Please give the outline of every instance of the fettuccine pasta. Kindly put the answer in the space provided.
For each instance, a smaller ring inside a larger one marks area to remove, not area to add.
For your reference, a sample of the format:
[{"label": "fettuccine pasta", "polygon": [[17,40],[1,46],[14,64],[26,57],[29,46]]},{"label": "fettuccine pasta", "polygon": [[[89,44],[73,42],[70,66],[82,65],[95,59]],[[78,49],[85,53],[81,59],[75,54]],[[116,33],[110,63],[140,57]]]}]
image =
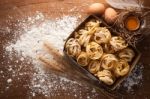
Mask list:
[{"label": "fettuccine pasta", "polygon": [[94,32],[94,41],[98,43],[98,44],[107,43],[108,43],[111,38],[111,34],[109,30],[105,27],[100,27],[98,28],[97,29],[95,34]]},{"label": "fettuccine pasta", "polygon": [[86,23],[81,24],[82,26],[76,29],[76,30],[73,35],[69,35],[73,37],[71,38],[66,42],[65,46],[65,50],[69,56],[70,56],[81,66],[89,72],[98,77],[100,81],[101,81],[107,85],[114,85],[118,83],[120,81],[118,81],[115,83],[116,80],[120,80],[124,78],[120,78],[128,74],[130,70],[130,66],[129,65],[133,60],[135,56],[136,53],[132,49],[128,47],[128,43],[122,37],[113,35],[109,29],[105,24],[101,24],[102,22],[102,20],[93,19],[89,20],[89,18]]},{"label": "fettuccine pasta", "polygon": [[81,52],[79,56],[77,58],[77,63],[81,65],[82,66],[87,66],[89,62],[89,60],[86,52]]},{"label": "fettuccine pasta", "polygon": [[118,57],[119,55],[119,58],[123,59],[129,62],[131,62],[133,58],[135,55],[134,51],[132,49],[128,48],[124,49],[123,50],[119,52]]},{"label": "fettuccine pasta", "polygon": [[89,30],[93,27],[98,27],[100,25],[100,21],[99,20],[91,19],[90,21],[85,24],[85,29]]},{"label": "fettuccine pasta", "polygon": [[83,29],[81,29],[77,32],[75,32],[75,36],[74,34],[75,39],[79,39],[81,36],[82,35],[87,34],[87,30]]},{"label": "fettuccine pasta", "polygon": [[126,75],[129,71],[130,67],[127,61],[123,60],[120,60],[115,69],[114,70],[115,75],[116,73],[116,77],[122,76]]},{"label": "fettuccine pasta", "polygon": [[110,43],[110,44],[115,51],[118,51],[123,49],[127,47],[128,46],[127,42],[121,37],[119,36],[115,36],[111,38]]},{"label": "fettuccine pasta", "polygon": [[112,85],[115,81],[115,79],[112,74],[109,70],[102,70],[104,71],[100,71],[97,73],[97,77],[100,78],[98,79],[108,85]]},{"label": "fettuccine pasta", "polygon": [[81,51],[81,47],[76,39],[72,38],[70,38],[66,43],[66,50],[68,55],[74,57],[79,55]]},{"label": "fettuccine pasta", "polygon": [[103,50],[105,53],[114,53],[115,52],[111,45],[109,43],[107,44],[102,44]]},{"label": "fettuccine pasta", "polygon": [[95,74],[101,69],[100,66],[100,61],[98,60],[94,60],[90,61],[90,62],[88,66],[88,70],[92,73]]},{"label": "fettuccine pasta", "polygon": [[99,59],[102,55],[103,54],[103,50],[101,46],[95,42],[90,42],[86,47],[86,51],[89,58],[93,60]]},{"label": "fettuccine pasta", "polygon": [[82,34],[78,40],[79,44],[84,46],[85,48],[87,46],[90,41],[91,37],[91,35],[85,34],[83,34],[83,36]]},{"label": "fettuccine pasta", "polygon": [[98,20],[94,21],[92,21],[94,20],[90,21],[87,23],[85,25],[87,29],[81,29],[77,32],[75,34],[75,38],[78,39],[80,45],[82,46],[82,44],[85,48],[90,41],[92,34],[95,33],[95,32],[97,28],[98,27],[99,27],[100,22]]},{"label": "fettuccine pasta", "polygon": [[115,68],[118,63],[118,60],[115,55],[111,54],[104,54],[101,59],[101,66],[105,69],[110,70],[114,68]]}]

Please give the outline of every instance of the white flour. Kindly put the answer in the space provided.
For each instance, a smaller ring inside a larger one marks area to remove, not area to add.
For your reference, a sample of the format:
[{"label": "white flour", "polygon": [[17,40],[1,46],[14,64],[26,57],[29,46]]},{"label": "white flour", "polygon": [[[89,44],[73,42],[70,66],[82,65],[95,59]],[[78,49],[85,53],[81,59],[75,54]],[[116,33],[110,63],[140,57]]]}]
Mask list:
[{"label": "white flour", "polygon": [[142,64],[138,64],[136,67],[125,81],[122,85],[125,89],[128,89],[126,91],[131,93],[132,91],[134,93],[133,87],[136,86],[140,87],[142,84],[143,76],[142,72],[143,73],[144,66]]},{"label": "white flour", "polygon": [[[65,16],[59,19],[53,20],[46,20],[43,14],[41,13],[36,13],[38,14],[32,17],[28,17],[28,21],[23,20],[19,20],[19,26],[24,29],[21,34],[22,34],[19,38],[15,43],[10,43],[5,47],[6,51],[9,55],[10,59],[12,58],[13,60],[14,51],[20,56],[20,60],[18,60],[23,62],[26,58],[30,58],[30,59],[33,65],[34,63],[34,68],[36,72],[32,75],[31,79],[31,83],[28,85],[30,89],[30,93],[32,96],[36,96],[36,94],[41,94],[45,96],[52,96],[59,95],[59,91],[58,93],[57,90],[60,89],[65,93],[65,91],[67,95],[72,94],[74,94],[74,97],[79,97],[82,99],[82,92],[83,88],[86,90],[90,90],[93,94],[92,96],[88,96],[89,93],[86,93],[88,98],[93,98],[97,96],[96,92],[94,89],[90,89],[86,86],[82,84],[82,88],[80,82],[73,81],[64,77],[60,77],[55,75],[56,74],[47,74],[43,68],[43,66],[37,59],[37,55],[40,54],[45,54],[46,57],[51,57],[52,56],[48,56],[42,48],[43,48],[43,43],[44,41],[48,41],[59,50],[60,54],[62,52],[64,41],[74,29],[76,26],[78,17],[72,16]],[[13,70],[11,64],[9,68],[9,70],[12,74],[12,78],[14,76],[15,78],[17,72]],[[17,71],[21,78],[21,75],[26,75],[26,71],[20,73],[21,68],[25,68],[22,66],[18,66],[20,70]],[[8,79],[7,82],[11,84],[12,79]],[[38,20],[39,22],[40,23],[35,24]],[[68,90],[72,90],[69,92],[68,94]],[[30,64],[30,62],[26,64]],[[18,63],[18,61],[15,62]]]},{"label": "white flour", "polygon": [[11,83],[12,81],[12,79],[8,79],[7,82],[7,83]]},{"label": "white flour", "polygon": [[[69,96],[69,94],[74,94],[74,98],[79,97],[82,99],[83,94],[87,96],[87,99],[93,99],[98,95],[94,89],[91,89],[85,85],[81,85],[79,82],[73,81],[64,77],[56,76],[57,75],[51,73],[47,74],[43,68],[43,67],[36,58],[38,54],[45,54],[45,56],[51,58],[51,56],[47,56],[47,55],[43,49],[42,49],[44,41],[48,41],[52,44],[57,48],[61,54],[64,43],[64,39],[66,39],[68,35],[72,32],[77,25],[78,20],[77,22],[78,17],[72,16],[65,16],[59,19],[54,20],[50,20],[46,19],[44,15],[41,13],[37,13],[36,15],[32,17],[28,17],[28,19],[26,20],[19,20],[19,26],[24,29],[22,30],[24,31],[16,30],[16,32],[22,32],[21,33],[21,35],[18,40],[14,43],[10,42],[6,47],[5,49],[6,51],[9,55],[10,59],[13,59],[12,55],[14,55],[13,51],[15,51],[20,58],[19,62],[20,61],[24,62],[25,58],[30,58],[32,64],[34,64],[34,68],[36,72],[32,74],[31,80],[29,85],[30,91],[29,93],[33,96],[36,96],[37,94],[41,94],[45,96],[51,96],[60,95],[60,93],[56,91],[59,89]],[[126,81],[123,86],[128,89],[128,91],[132,90],[132,86],[139,84],[142,79],[142,74],[141,74],[137,77],[134,72]],[[15,67],[10,65],[8,69],[9,72],[12,73],[12,77],[7,80],[8,84],[14,81],[13,79],[16,75],[16,71],[14,71],[12,67]],[[17,66],[18,65],[15,65],[16,69],[18,66],[17,72],[20,78],[21,76],[27,74],[27,71],[21,72],[20,72],[22,68],[25,68],[21,65]],[[90,95],[86,91],[91,91],[92,95],[93,96],[88,96]],[[18,59],[14,62],[18,63]],[[31,64],[29,60],[27,64]],[[68,94],[64,92],[68,92],[68,90],[70,90]],[[4,71],[0,71],[1,74]],[[9,87],[5,88],[9,90]],[[84,89],[85,91],[86,92],[82,92]]]},{"label": "white flour", "polygon": [[[66,16],[63,17],[63,18],[55,20],[44,20],[45,21],[37,25],[36,24],[31,26],[26,29],[25,28],[25,33],[20,36],[19,40],[16,40],[18,41],[14,43],[16,44],[10,44],[10,45],[6,47],[6,51],[11,52],[12,52],[12,49],[15,49],[16,52],[23,55],[24,57],[28,56],[34,58],[37,54],[38,51],[42,51],[41,50],[43,46],[43,42],[46,41],[48,41],[52,43],[57,49],[62,50],[64,42],[63,40],[66,39],[69,34],[70,33],[71,33],[76,25],[77,19],[76,17]],[[33,17],[29,17],[28,20],[29,22],[33,23],[37,20],[42,20],[44,19],[44,17],[41,13],[36,16],[32,18]]]}]

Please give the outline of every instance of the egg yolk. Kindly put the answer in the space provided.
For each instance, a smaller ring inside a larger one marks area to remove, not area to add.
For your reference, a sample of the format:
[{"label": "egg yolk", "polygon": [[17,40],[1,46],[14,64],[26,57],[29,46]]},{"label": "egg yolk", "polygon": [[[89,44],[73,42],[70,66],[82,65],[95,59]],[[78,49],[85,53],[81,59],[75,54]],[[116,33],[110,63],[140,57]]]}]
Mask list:
[{"label": "egg yolk", "polygon": [[140,24],[139,19],[138,18],[134,16],[131,16],[127,18],[125,24],[126,22],[126,27],[127,29],[132,31],[133,30],[137,30],[139,28]]}]

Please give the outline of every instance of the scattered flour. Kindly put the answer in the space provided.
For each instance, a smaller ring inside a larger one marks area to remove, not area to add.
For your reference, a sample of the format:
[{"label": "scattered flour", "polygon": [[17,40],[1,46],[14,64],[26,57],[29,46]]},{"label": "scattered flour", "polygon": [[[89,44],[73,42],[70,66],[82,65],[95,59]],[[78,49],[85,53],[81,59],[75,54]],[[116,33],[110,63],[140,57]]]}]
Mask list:
[{"label": "scattered flour", "polygon": [[[16,32],[21,32],[22,33],[15,43],[10,42],[5,48],[6,52],[8,53],[11,60],[13,60],[12,54],[13,56],[14,54],[13,50],[18,56],[19,54],[20,60],[16,60],[15,63],[19,63],[19,61],[25,62],[26,58],[30,58],[30,61],[27,61],[27,64],[33,64],[33,67],[35,71],[33,74],[29,85],[27,85],[30,89],[30,93],[34,98],[37,94],[41,94],[47,97],[51,96],[60,95],[61,95],[58,91],[60,88],[62,93],[63,92],[67,95],[71,95],[73,94],[75,98],[80,97],[80,99],[83,99],[82,95],[83,97],[85,94],[87,99],[93,99],[98,95],[95,89],[91,89],[85,85],[83,85],[76,81],[71,80],[67,78],[58,76],[52,73],[46,73],[41,64],[36,58],[38,54],[45,54],[46,57],[50,57],[50,60],[52,56],[47,56],[46,52],[42,50],[43,44],[43,42],[48,41],[59,50],[60,53],[64,52],[61,50],[63,49],[64,41],[67,37],[74,29],[76,26],[78,21],[78,17],[72,16],[65,16],[61,18],[54,20],[46,19],[44,15],[43,14],[38,12],[35,16],[29,17],[25,20],[18,20],[19,22],[19,26],[23,29],[22,31],[18,30],[18,31],[16,29]],[[132,86],[137,85],[141,82],[142,78],[142,71],[143,67],[141,66],[137,66],[137,67],[124,83],[123,87],[127,88],[128,92],[132,91]],[[12,78],[7,79],[7,83],[11,83],[14,77],[16,77],[16,71],[13,70],[14,67],[17,68],[17,72],[19,76],[20,77],[27,74],[28,72],[26,71],[21,73],[21,69],[24,68],[23,65],[13,65],[15,66],[9,65],[8,71],[12,74]],[[86,91],[87,91],[90,90],[92,94],[91,97]],[[82,93],[83,89],[85,90],[85,93]],[[71,11],[75,9],[77,8],[72,8]],[[0,71],[1,74],[4,71]],[[136,69],[139,68],[141,69]],[[69,89],[69,94],[68,92]]]},{"label": "scattered flour", "polygon": [[7,79],[7,83],[11,83],[12,81],[12,79]]},{"label": "scattered flour", "polygon": [[[64,38],[65,40],[69,34],[70,33],[71,33],[76,25],[77,19],[76,17],[66,16],[65,16],[60,19],[54,20],[46,20],[38,25],[33,25],[29,27],[24,31],[25,33],[20,36],[19,40],[13,44],[10,44],[10,45],[6,47],[6,51],[11,52],[14,48],[16,52],[23,55],[24,57],[28,56],[32,58],[35,58],[36,54],[42,50],[43,44],[44,41],[48,41],[55,44],[53,45],[60,50],[62,50],[64,42],[63,43]],[[29,22],[33,23],[38,19],[39,21],[39,19],[43,20],[44,16],[40,14],[41,15],[37,15],[35,18],[29,17],[28,20]]]},{"label": "scattered flour", "polygon": [[127,93],[131,92],[129,93],[136,91],[132,88],[135,86],[141,87],[140,86],[142,85],[143,77],[143,73],[142,75],[144,67],[141,63],[140,63],[136,65],[136,69],[135,67],[134,69],[127,79],[123,82],[121,86],[125,88],[123,89],[126,89],[126,92],[129,92]]},{"label": "scattered flour", "polygon": [[[41,94],[48,97],[48,96],[59,95],[58,89],[62,91],[59,92],[63,92],[68,95],[73,94],[75,98],[76,96],[80,97],[80,99],[82,99],[82,91],[84,87],[85,91],[90,90],[93,94],[92,96],[88,96],[88,92],[87,95],[89,98],[93,98],[97,96],[98,95],[94,89],[90,89],[85,85],[83,85],[76,81],[73,81],[67,78],[58,76],[52,73],[46,73],[41,64],[37,59],[37,55],[39,54],[43,54],[47,55],[45,51],[43,51],[43,43],[44,41],[48,41],[59,50],[60,53],[64,52],[62,51],[63,47],[64,41],[71,32],[73,31],[77,24],[78,17],[72,16],[65,16],[59,19],[53,20],[47,20],[43,14],[38,12],[37,15],[30,17],[27,18],[27,20],[19,20],[19,26],[24,29],[21,31],[19,30],[18,32],[22,32],[20,36],[16,42],[10,42],[5,48],[6,52],[9,54],[9,58],[13,60],[14,50],[17,56],[18,54],[20,58],[20,60],[16,60],[15,63],[19,63],[19,61],[23,62],[26,58],[30,58],[30,62],[29,60],[27,64],[33,64],[33,67],[35,71],[32,76],[31,79],[29,86],[30,90],[29,94],[30,93],[33,97],[37,94]],[[21,65],[17,67],[21,68],[17,70],[17,72],[20,77],[27,74],[27,72],[22,72],[21,74],[21,69],[25,67]],[[11,68],[15,66],[16,65],[12,66],[10,64],[9,70],[12,74],[12,78],[17,76],[16,75],[16,71]],[[9,83],[13,80],[9,79],[6,81]],[[68,90],[70,90],[69,94]]]}]

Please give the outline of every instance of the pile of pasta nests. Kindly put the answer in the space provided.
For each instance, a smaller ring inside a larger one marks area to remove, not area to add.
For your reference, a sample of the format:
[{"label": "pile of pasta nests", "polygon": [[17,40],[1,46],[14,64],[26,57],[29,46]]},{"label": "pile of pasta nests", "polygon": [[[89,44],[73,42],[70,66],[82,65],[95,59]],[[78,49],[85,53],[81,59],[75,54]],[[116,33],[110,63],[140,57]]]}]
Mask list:
[{"label": "pile of pasta nests", "polygon": [[66,43],[65,45],[65,49],[68,55],[75,59],[78,64],[82,66],[95,76],[99,78],[99,80],[108,85],[112,85],[117,79],[118,78],[127,75],[130,69],[130,65],[129,65],[132,61],[135,55],[135,52],[131,49],[133,48],[129,48],[127,43],[122,37],[118,36],[113,36],[107,28],[108,27],[104,27],[100,26],[102,22],[100,20],[94,19],[92,19],[87,22],[86,22],[84,27],[75,32],[74,33],[73,37],[69,38]]}]

